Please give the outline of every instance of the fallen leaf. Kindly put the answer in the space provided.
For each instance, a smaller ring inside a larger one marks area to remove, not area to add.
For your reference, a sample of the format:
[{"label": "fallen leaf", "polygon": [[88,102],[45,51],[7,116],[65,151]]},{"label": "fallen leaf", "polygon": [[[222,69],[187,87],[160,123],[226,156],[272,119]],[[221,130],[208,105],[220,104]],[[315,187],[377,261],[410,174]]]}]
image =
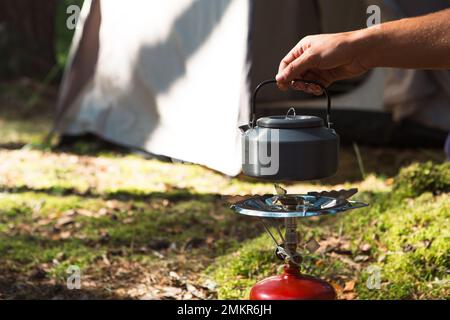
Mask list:
[{"label": "fallen leaf", "polygon": [[343,287],[339,285],[339,284],[333,281],[330,282],[330,283],[335,290],[338,294],[342,292],[343,292]]},{"label": "fallen leaf", "polygon": [[169,272],[169,276],[172,280],[179,281],[180,281],[181,278],[180,277],[176,272],[172,271]]},{"label": "fallen leaf", "polygon": [[210,291],[215,291],[217,287],[217,283],[214,281],[210,279],[206,279],[203,284],[202,286]]},{"label": "fallen leaf", "polygon": [[205,299],[205,297],[204,293],[199,290],[194,286],[192,284],[186,283],[186,287],[187,291],[191,293],[194,296],[200,299]]},{"label": "fallen leaf", "polygon": [[152,293],[147,293],[145,294],[138,299],[140,300],[157,300],[157,296]]},{"label": "fallen leaf", "polygon": [[152,253],[157,257],[160,259],[164,259],[165,256],[157,251],[153,250]]},{"label": "fallen leaf", "polygon": [[205,241],[207,245],[211,245],[215,242],[215,238],[212,236],[207,236]]},{"label": "fallen leaf", "polygon": [[365,262],[369,260],[370,258],[370,256],[366,255],[357,255],[354,259],[354,261],[359,263],[361,262]]},{"label": "fallen leaf", "polygon": [[99,217],[103,216],[108,215],[109,212],[108,209],[104,208],[102,208],[97,212],[97,216],[101,216]]},{"label": "fallen leaf", "polygon": [[120,202],[116,200],[109,200],[106,202],[106,206],[110,209],[116,209],[120,208]]},{"label": "fallen leaf", "polygon": [[55,226],[55,227],[60,228],[64,226],[66,226],[70,224],[74,223],[74,217],[72,216],[63,216],[57,220]]},{"label": "fallen leaf", "polygon": [[347,282],[346,281],[345,286],[343,290],[344,292],[348,292],[353,291],[356,283],[355,280],[352,280]]},{"label": "fallen leaf", "polygon": [[172,298],[176,299],[183,291],[181,288],[173,287],[164,287],[163,290],[162,296],[166,298]]},{"label": "fallen leaf", "polygon": [[168,207],[170,205],[170,201],[166,199],[165,198],[162,202],[162,204],[164,207]]},{"label": "fallen leaf", "polygon": [[104,265],[110,266],[111,264],[111,263],[106,254],[103,254],[102,257],[102,261],[106,264]]},{"label": "fallen leaf", "polygon": [[366,243],[361,245],[360,245],[359,249],[361,250],[359,251],[366,253],[370,251],[371,249],[371,245]]},{"label": "fallen leaf", "polygon": [[320,244],[313,238],[311,238],[305,245],[305,247],[308,251],[312,253],[316,251],[320,248]]},{"label": "fallen leaf", "polygon": [[193,297],[192,293],[188,292],[187,292],[183,295],[182,299],[185,300],[191,300]]},{"label": "fallen leaf", "polygon": [[79,209],[75,212],[78,212],[76,213],[82,216],[89,217],[94,217],[95,215],[96,214],[92,211],[84,209]]},{"label": "fallen leaf", "polygon": [[344,299],[349,300],[354,300],[356,297],[356,293],[350,292],[352,293],[347,293],[344,295]]},{"label": "fallen leaf", "polygon": [[64,231],[59,234],[60,239],[64,239],[63,240],[70,238],[72,235],[73,234],[69,231]]}]

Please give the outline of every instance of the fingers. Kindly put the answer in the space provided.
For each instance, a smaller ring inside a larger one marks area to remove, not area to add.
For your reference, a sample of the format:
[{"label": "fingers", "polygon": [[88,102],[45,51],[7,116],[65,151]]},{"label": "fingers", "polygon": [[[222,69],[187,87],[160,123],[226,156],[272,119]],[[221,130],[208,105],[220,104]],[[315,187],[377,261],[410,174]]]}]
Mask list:
[{"label": "fingers", "polygon": [[[281,61],[279,67],[277,76],[283,72],[290,64],[300,56],[302,55],[303,51],[301,47],[295,46]],[[289,84],[285,82],[280,82],[277,78],[277,83],[278,87],[282,90],[286,90],[289,88]]]},{"label": "fingers", "polygon": [[304,73],[310,69],[314,67],[313,58],[310,54],[304,53],[293,61],[289,63],[286,67],[279,72],[276,77],[277,83],[282,87],[290,86],[290,82],[297,78],[301,78]]},{"label": "fingers", "polygon": [[281,60],[279,67],[278,73],[282,72],[288,65],[300,56],[301,56],[301,52],[295,47]]},{"label": "fingers", "polygon": [[319,96],[322,95],[323,91],[321,87],[315,84],[309,83],[305,80],[307,82],[294,81],[291,85],[292,88],[296,90],[302,91],[307,93]]},{"label": "fingers", "polygon": [[327,87],[335,81],[334,74],[331,70],[319,70],[311,70],[305,73],[301,80],[307,83],[306,84],[300,81],[294,81],[291,85],[292,89],[303,91],[310,94],[319,95],[323,94],[322,88],[314,83],[319,84],[324,87]]}]

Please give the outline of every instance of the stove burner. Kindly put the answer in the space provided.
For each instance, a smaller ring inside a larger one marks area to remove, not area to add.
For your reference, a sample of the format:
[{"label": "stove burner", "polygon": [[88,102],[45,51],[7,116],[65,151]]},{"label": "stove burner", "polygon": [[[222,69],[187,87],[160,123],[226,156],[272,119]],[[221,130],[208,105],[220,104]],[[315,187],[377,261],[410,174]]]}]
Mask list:
[{"label": "stove burner", "polygon": [[[234,203],[230,206],[237,214],[259,217],[265,229],[275,243],[275,253],[278,258],[285,262],[285,274],[262,280],[253,287],[250,294],[250,299],[268,299],[272,298],[283,299],[334,299],[336,294],[332,286],[321,280],[311,277],[300,276],[299,269],[302,259],[297,251],[301,241],[297,228],[296,218],[303,218],[315,216],[333,214],[367,206],[365,203],[347,200],[356,193],[358,189],[318,192],[310,192],[306,194],[288,194],[286,190],[275,184],[277,195],[261,195],[228,198]],[[308,243],[301,245],[313,253],[318,248],[319,244],[311,239]],[[284,237],[280,226],[280,218],[284,223]],[[275,227],[276,233],[271,232]],[[277,233],[280,240],[277,240]],[[309,282],[305,283],[306,278]]]},{"label": "stove burner", "polygon": [[240,214],[259,217],[272,218],[293,218],[298,217],[302,218],[330,214],[335,214],[353,209],[368,206],[364,203],[355,201],[350,201],[341,196],[333,197],[320,195],[324,193],[310,193],[305,195],[301,194],[272,195],[256,196],[251,196],[232,205],[231,209]]}]

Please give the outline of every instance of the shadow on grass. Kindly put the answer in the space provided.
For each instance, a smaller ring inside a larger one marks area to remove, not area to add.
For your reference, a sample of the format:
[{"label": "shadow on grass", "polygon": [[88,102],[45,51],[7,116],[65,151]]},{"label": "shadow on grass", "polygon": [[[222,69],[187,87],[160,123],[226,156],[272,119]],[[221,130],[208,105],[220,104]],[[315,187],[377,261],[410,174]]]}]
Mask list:
[{"label": "shadow on grass", "polygon": [[17,194],[30,192],[37,193],[42,193],[53,196],[76,196],[88,199],[115,200],[124,201],[130,200],[141,201],[156,199],[166,199],[173,202],[189,200],[196,200],[207,201],[220,200],[222,196],[219,194],[209,194],[197,193],[191,189],[186,188],[170,187],[171,191],[157,192],[146,192],[142,190],[126,190],[108,191],[104,193],[98,193],[92,190],[80,191],[72,187],[61,187],[63,186],[44,188],[35,188],[27,186],[10,186],[0,185],[0,192],[5,193]]},{"label": "shadow on grass", "polygon": [[8,150],[12,151],[13,150],[19,150],[25,147],[26,145],[26,143],[22,142],[12,142],[10,143],[0,143],[0,149]]}]

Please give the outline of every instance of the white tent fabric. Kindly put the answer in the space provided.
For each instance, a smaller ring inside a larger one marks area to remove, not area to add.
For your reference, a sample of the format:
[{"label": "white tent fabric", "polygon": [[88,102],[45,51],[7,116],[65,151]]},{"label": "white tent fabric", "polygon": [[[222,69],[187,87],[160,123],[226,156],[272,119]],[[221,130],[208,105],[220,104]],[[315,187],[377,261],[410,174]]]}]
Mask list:
[{"label": "white tent fabric", "polygon": [[[148,152],[204,165],[229,175],[237,175],[240,171],[240,135],[237,125],[247,122],[247,48],[249,17],[249,2],[241,0],[173,0],[159,1],[137,0],[129,1],[113,0],[103,1],[94,0],[85,2],[72,50],[71,65],[84,58],[77,55],[83,45],[89,47],[89,41],[83,42],[83,33],[88,32],[88,14],[93,15],[93,10],[99,10],[101,18],[98,35],[98,59],[90,65],[95,70],[87,70],[84,77],[71,75],[71,66],[67,70],[60,99],[60,108],[71,106],[57,130],[69,134],[93,133],[116,143],[140,148]],[[80,87],[81,93],[74,94],[71,102],[68,88],[75,86],[73,82],[83,82]]]}]

